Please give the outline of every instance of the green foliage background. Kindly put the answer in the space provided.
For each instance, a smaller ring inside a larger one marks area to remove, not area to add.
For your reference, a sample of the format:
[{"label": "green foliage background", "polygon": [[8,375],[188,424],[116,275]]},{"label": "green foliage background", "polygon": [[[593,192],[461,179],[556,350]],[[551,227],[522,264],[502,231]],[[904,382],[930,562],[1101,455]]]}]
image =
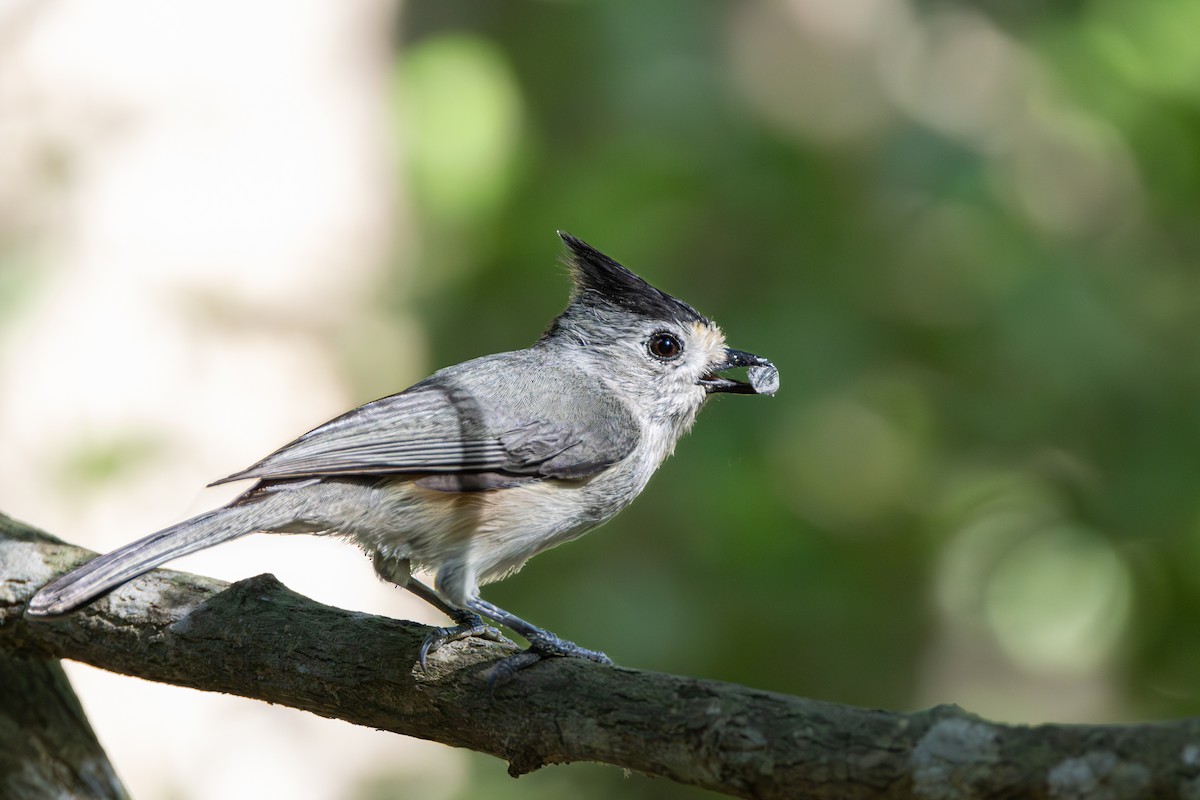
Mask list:
[{"label": "green foliage background", "polygon": [[[568,289],[556,228],[579,236],[720,322],[733,346],[771,357],[782,373],[777,397],[718,397],[636,503],[602,530],[534,559],[519,576],[485,589],[488,600],[630,667],[669,671],[861,706],[907,709],[952,701],[991,719],[1026,722],[1161,719],[1200,714],[1200,352],[1200,0],[640,0],[406,0],[390,32],[392,69],[386,100],[394,118],[397,254],[361,328],[319,334],[321,347],[344,353],[351,396],[364,401],[396,389],[398,353],[441,365],[529,344],[565,303]],[[463,788],[440,786],[429,774],[383,763],[358,798],[695,798],[704,793],[590,764],[548,769],[512,782],[494,759],[475,757]],[[12,192],[0,233],[0,333],[9,334],[34,296],[52,284],[55,247],[25,244],[27,218],[64,216],[79,183],[69,131],[106,124],[66,118],[24,170],[65,195]],[[156,458],[188,445],[147,423],[97,428],[45,462],[52,500],[108,493],[116,479],[152,492]],[[228,336],[213,352],[291,317],[261,320],[255,306],[214,310],[202,296],[181,305]],[[230,385],[176,412],[191,418],[246,388]],[[85,378],[75,394],[36,402],[89,405]],[[28,109],[57,108],[33,80]],[[140,129],[118,127],[104,153]],[[146,386],[171,380],[151,362]],[[224,139],[193,142],[211,156]],[[177,109],[194,110],[183,86]]]},{"label": "green foliage background", "polygon": [[[579,235],[722,323],[732,344],[773,358],[783,374],[779,396],[715,401],[636,505],[599,532],[534,560],[519,577],[486,590],[488,598],[627,665],[699,675],[840,702],[900,709],[952,701],[994,718],[1028,721],[1160,718],[1200,713],[1197,542],[1200,443],[1196,210],[1200,189],[1200,6],[1193,2],[947,3],[856,2],[407,3],[397,38],[396,110],[422,248],[413,273],[399,270],[391,303],[420,310],[438,365],[529,343],[565,300],[555,228]],[[695,796],[688,790],[584,767],[549,771],[512,783],[486,765],[470,796]]]}]

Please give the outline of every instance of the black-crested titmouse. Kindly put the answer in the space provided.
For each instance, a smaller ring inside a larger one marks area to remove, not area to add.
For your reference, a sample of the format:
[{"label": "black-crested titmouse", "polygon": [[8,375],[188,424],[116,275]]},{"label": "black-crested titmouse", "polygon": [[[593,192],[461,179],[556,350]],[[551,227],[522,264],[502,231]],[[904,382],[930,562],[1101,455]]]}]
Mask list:
[{"label": "black-crested titmouse", "polygon": [[[347,538],[370,552],[378,575],[417,594],[455,619],[457,627],[436,629],[422,646],[420,659],[444,642],[472,635],[498,637],[481,616],[514,630],[529,641],[528,663],[543,655],[578,656],[606,662],[608,657],[563,640],[481,599],[478,587],[516,572],[533,556],[604,523],[632,501],[691,425],[708,395],[719,392],[772,394],[778,386],[778,373],[767,359],[727,348],[722,330],[687,304],[660,291],[579,239],[562,233],[575,286],[569,304],[530,349],[485,356],[441,370],[403,392],[364,405],[313,430],[246,469],[215,483],[256,478],[255,485],[227,506],[197,516],[94,559],[42,588],[28,604],[29,615],[63,614],[169,560],[253,532],[327,532]],[[720,370],[750,366],[749,384],[721,376]],[[413,567],[435,574],[434,590],[410,576]]]}]

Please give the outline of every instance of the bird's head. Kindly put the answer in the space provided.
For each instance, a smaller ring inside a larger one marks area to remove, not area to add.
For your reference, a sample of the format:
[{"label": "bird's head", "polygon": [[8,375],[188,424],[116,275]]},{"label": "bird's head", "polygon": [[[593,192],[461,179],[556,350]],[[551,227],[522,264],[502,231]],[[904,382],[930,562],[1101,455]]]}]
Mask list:
[{"label": "bird's head", "polygon": [[[602,380],[641,415],[685,430],[707,397],[715,393],[768,394],[774,392],[774,367],[764,358],[728,347],[721,329],[685,302],[657,289],[617,262],[573,236],[559,232],[566,246],[566,261],[572,272],[574,287],[570,303],[543,334],[542,343],[568,349],[589,372]],[[738,366],[769,371],[773,380],[744,382],[718,374]]]}]

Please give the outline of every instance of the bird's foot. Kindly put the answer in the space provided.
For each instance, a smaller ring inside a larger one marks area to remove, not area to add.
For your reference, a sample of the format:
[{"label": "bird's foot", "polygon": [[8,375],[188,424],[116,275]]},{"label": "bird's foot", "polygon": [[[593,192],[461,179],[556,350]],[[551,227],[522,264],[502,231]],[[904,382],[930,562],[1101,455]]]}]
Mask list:
[{"label": "bird's foot", "polygon": [[562,656],[586,659],[603,664],[613,664],[612,660],[602,652],[587,649],[543,630],[540,634],[534,635],[530,639],[530,650],[544,656]]},{"label": "bird's foot", "polygon": [[453,627],[435,627],[422,643],[418,655],[418,661],[423,671],[428,671],[427,656],[445,644],[468,638],[478,638],[496,642],[512,644],[498,629],[484,623],[480,617],[472,612],[456,616],[457,625]]},{"label": "bird's foot", "polygon": [[607,665],[613,664],[612,660],[604,653],[587,649],[546,631],[541,631],[529,636],[530,647],[526,650],[501,660],[488,673],[488,689],[490,694],[498,687],[509,681],[520,671],[547,657],[567,657],[584,659]]}]

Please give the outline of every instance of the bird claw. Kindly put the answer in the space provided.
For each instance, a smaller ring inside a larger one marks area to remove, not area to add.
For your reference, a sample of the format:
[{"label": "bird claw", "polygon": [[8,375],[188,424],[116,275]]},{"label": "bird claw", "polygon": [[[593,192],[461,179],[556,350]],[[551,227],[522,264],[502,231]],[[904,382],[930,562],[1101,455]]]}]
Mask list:
[{"label": "bird claw", "polygon": [[496,688],[508,682],[520,671],[541,660],[544,656],[530,649],[505,658],[496,663],[486,674],[488,694],[492,698]]},{"label": "bird claw", "polygon": [[422,670],[428,673],[427,656],[446,644],[468,638],[477,638],[496,642],[512,644],[498,629],[484,623],[476,614],[463,617],[455,627],[436,627],[424,639],[418,652],[418,661]]},{"label": "bird claw", "polygon": [[598,663],[612,665],[612,661],[604,652],[590,650],[547,632],[530,639],[530,650],[544,656],[574,657],[594,661]]},{"label": "bird claw", "polygon": [[520,671],[547,657],[567,657],[583,659],[610,666],[614,662],[603,652],[586,649],[550,633],[543,632],[543,635],[537,635],[529,638],[530,647],[526,650],[503,659],[490,669],[487,674],[487,683],[489,695],[493,695],[496,688],[508,682]]}]

